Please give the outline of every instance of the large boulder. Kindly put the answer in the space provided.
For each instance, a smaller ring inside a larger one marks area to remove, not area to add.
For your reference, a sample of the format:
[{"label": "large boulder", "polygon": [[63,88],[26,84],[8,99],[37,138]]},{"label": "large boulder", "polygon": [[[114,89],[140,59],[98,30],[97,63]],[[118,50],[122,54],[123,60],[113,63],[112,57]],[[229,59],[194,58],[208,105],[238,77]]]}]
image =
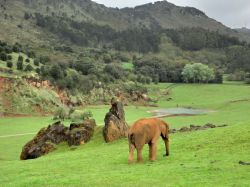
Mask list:
[{"label": "large boulder", "polygon": [[61,122],[57,122],[52,125],[50,125],[46,128],[42,128],[32,140],[25,144],[25,145],[22,150],[20,157],[21,160],[34,159],[53,151],[56,149],[55,145],[65,141],[68,142],[68,145],[79,145],[85,143],[89,141],[93,135],[95,126],[96,126],[95,120],[86,120],[79,124],[71,124],[69,128],[64,126]]},{"label": "large boulder", "polygon": [[47,154],[55,149],[55,144],[57,144],[61,142],[66,140],[66,135],[67,127],[63,127],[65,126],[59,122],[57,122],[52,125],[50,125],[46,128],[42,128],[33,139],[26,144],[23,148],[20,157],[21,160],[32,159],[37,158],[45,154]]},{"label": "large boulder", "polygon": [[128,125],[125,120],[125,115],[122,102],[114,98],[111,101],[111,107],[109,111],[106,115],[104,120],[105,124],[104,128],[103,129],[103,136],[105,141],[107,142],[111,142],[121,138],[127,137],[128,131]]},{"label": "large boulder", "polygon": [[95,120],[85,120],[83,123],[77,124],[74,123],[70,125],[67,141],[69,146],[76,145],[80,145],[86,143],[90,140],[94,133],[94,130],[96,125]]}]

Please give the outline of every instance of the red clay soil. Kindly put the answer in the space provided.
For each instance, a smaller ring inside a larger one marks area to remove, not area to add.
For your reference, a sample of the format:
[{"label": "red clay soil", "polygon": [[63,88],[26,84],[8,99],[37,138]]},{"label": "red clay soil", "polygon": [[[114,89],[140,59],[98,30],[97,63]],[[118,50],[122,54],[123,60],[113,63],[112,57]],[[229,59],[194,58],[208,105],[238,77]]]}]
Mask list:
[{"label": "red clay soil", "polygon": [[42,116],[48,116],[53,114],[48,112],[42,111],[44,110],[40,107],[42,106],[37,105],[33,105],[35,106],[32,106],[32,108],[34,111]]},{"label": "red clay soil", "polygon": [[[12,108],[12,104],[10,100],[8,98],[8,94],[12,89],[12,84],[10,78],[0,77],[0,99],[2,103],[2,108],[3,106],[4,111],[6,111],[6,109],[10,109]],[[53,89],[55,88],[50,85],[49,81],[32,80],[28,80],[27,78],[27,82],[31,85],[38,88],[44,88]],[[12,112],[11,111],[9,112],[0,112],[0,118],[3,117],[29,117],[34,115],[28,114],[24,114]],[[39,105],[36,105],[32,106],[32,108],[35,112],[36,113],[40,115],[45,116],[51,115],[51,113],[45,112],[42,109]],[[58,95],[61,99],[60,95],[63,95],[62,93],[60,94],[58,92]],[[56,91],[57,93],[57,90]]]},{"label": "red clay soil", "polygon": [[3,92],[5,88],[5,78],[1,77],[0,78],[0,95],[2,91]]},{"label": "red clay soil", "polygon": [[[0,97],[2,98],[0,98],[2,102],[3,109],[10,109],[12,104],[8,98],[6,96],[6,92],[7,94],[10,89],[11,91],[11,81],[8,80],[8,78],[2,77],[0,77]],[[23,114],[8,112],[1,112],[0,114],[0,118],[11,117],[11,118],[14,117],[26,117],[33,116],[30,114]]]},{"label": "red clay soil", "polygon": [[26,79],[26,80],[30,85],[39,89],[42,88],[53,90],[56,92],[61,102],[67,105],[70,104],[70,100],[65,92],[62,90],[53,86],[52,85],[48,80],[43,81],[38,79],[30,78],[31,79]]}]

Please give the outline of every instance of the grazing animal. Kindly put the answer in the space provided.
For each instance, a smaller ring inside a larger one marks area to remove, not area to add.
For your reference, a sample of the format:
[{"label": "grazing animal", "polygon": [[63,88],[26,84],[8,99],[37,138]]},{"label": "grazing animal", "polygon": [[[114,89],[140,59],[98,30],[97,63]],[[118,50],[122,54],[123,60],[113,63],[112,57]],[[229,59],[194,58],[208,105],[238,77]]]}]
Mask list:
[{"label": "grazing animal", "polygon": [[129,148],[129,153],[128,162],[131,163],[133,162],[133,157],[135,148],[137,151],[137,162],[142,162],[142,150],[144,145],[147,144],[149,145],[149,158],[151,161],[155,161],[156,157],[157,149],[157,142],[160,137],[160,135],[165,143],[166,153],[164,156],[169,156],[169,128],[168,124],[161,120],[157,118],[152,118],[150,119],[141,119],[137,121],[133,124],[129,130],[128,136]]}]

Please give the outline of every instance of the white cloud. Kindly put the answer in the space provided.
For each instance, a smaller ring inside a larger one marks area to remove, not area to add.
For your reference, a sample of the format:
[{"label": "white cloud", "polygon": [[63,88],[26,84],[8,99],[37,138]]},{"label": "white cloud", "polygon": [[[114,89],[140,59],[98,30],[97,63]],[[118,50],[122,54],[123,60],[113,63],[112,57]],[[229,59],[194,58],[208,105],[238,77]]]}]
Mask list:
[{"label": "white cloud", "polygon": [[[250,27],[250,1],[248,0],[169,0],[169,2],[179,6],[190,6],[195,7],[201,10],[207,14],[208,16],[217,20],[230,27],[246,27],[244,26]],[[155,0],[93,0],[98,3],[103,4],[109,7],[117,7],[121,8],[126,7],[132,7],[152,2],[155,2]]]}]

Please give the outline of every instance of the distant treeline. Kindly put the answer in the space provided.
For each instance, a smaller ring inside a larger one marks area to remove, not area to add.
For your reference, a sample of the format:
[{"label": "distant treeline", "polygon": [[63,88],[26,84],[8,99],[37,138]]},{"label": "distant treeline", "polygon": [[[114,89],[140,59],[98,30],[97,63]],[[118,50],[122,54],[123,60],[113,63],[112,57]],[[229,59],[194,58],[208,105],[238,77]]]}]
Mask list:
[{"label": "distant treeline", "polygon": [[182,28],[184,29],[176,30],[170,29],[161,31],[163,32],[169,37],[170,37],[175,44],[184,50],[200,50],[204,48],[226,48],[233,45],[246,45],[246,42],[240,42],[238,38],[220,34],[219,32],[211,31],[201,28]]},{"label": "distant treeline", "polygon": [[156,52],[159,50],[160,38],[160,34],[152,32],[148,29],[144,28],[139,29],[134,29],[123,31],[118,32],[113,29],[107,25],[103,26],[88,22],[77,22],[72,20],[68,18],[58,17],[44,16],[36,12],[35,16],[37,25],[46,29],[53,33],[58,34],[59,36],[69,40],[73,43],[80,46],[105,47],[113,48],[117,50],[131,51],[135,51],[143,53],[151,52]]},{"label": "distant treeline", "polygon": [[150,29],[145,27],[139,28],[133,28],[122,31],[117,31],[107,25],[100,25],[88,22],[78,22],[66,17],[53,16],[46,16],[36,13],[35,17],[37,25],[50,31],[64,38],[69,40],[73,43],[80,46],[103,47],[108,47],[123,51],[131,51],[143,53],[159,51],[160,39],[163,34],[169,37],[178,46],[184,50],[200,50],[204,48],[226,48],[233,45],[246,45],[246,43],[240,41],[236,37],[232,37],[227,35],[223,35],[218,32],[211,31],[200,28],[185,28],[176,30],[174,29],[163,29],[159,27]]},{"label": "distant treeline", "polygon": [[[196,81],[187,81],[185,80],[185,76],[183,76],[183,71],[185,67],[187,64],[179,62],[180,63],[170,63],[158,58],[152,57],[154,58],[149,58],[145,57],[134,61],[135,72],[151,79],[154,83],[163,82],[181,83],[186,82],[191,82],[196,83]],[[207,72],[207,70],[202,70],[193,68],[193,69],[189,70],[192,71],[193,76],[195,76],[195,72],[202,74],[203,73],[208,75],[213,74],[212,78],[207,80],[207,82],[212,83],[222,83],[222,78],[223,74],[220,70],[216,70],[211,73],[212,72]],[[201,81],[202,82],[201,78],[197,77],[197,82]],[[200,65],[203,66],[207,66],[205,65]]]}]

